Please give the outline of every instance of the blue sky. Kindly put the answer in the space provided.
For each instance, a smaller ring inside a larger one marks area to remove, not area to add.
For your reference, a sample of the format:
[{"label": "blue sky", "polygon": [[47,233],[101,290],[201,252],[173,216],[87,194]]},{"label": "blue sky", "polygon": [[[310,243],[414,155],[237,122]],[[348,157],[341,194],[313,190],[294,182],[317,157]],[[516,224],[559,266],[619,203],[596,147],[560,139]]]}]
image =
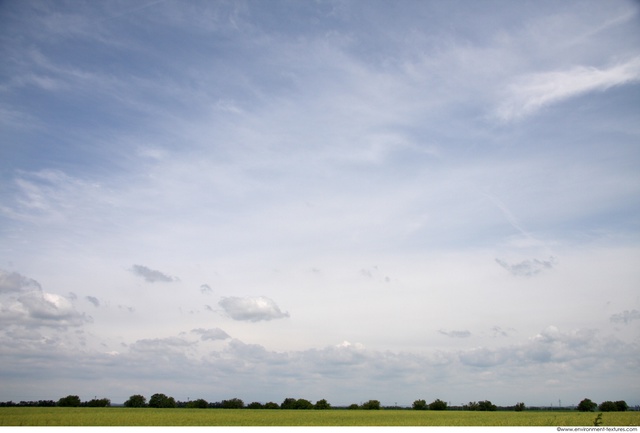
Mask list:
[{"label": "blue sky", "polygon": [[0,401],[54,399],[73,393],[87,400],[98,394],[120,403],[132,395],[162,392],[180,399],[281,401],[288,397],[327,400],[335,406],[376,399],[385,404],[441,399],[456,404],[488,399],[497,404],[576,404],[582,399],[639,401],[640,317],[640,171],[640,7],[632,1],[588,2],[425,1],[207,2],[205,1],[3,2],[0,8],[0,319]]}]

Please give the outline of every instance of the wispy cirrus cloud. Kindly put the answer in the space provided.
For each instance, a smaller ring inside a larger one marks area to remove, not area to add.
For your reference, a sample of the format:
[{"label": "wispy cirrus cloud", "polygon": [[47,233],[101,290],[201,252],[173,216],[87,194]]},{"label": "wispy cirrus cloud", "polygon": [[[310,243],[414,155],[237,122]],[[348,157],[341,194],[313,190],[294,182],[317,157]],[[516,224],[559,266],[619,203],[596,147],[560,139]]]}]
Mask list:
[{"label": "wispy cirrus cloud", "polygon": [[507,93],[495,112],[497,118],[503,121],[511,121],[520,119],[534,114],[545,107],[591,92],[607,90],[612,87],[640,81],[640,57],[635,57],[624,62],[605,68],[578,65],[570,69],[536,73],[517,78],[507,87]]}]

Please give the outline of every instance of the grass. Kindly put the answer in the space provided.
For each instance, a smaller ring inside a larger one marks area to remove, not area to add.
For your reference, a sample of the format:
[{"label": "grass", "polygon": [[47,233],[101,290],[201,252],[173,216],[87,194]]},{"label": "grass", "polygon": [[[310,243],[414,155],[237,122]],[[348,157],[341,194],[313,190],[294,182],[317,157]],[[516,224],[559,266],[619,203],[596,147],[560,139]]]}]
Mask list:
[{"label": "grass", "polygon": [[[222,409],[162,409],[142,408],[138,409],[117,407],[105,408],[67,408],[5,407],[0,409],[0,426],[593,426],[596,413],[574,412],[547,412],[543,411],[521,412],[425,411],[403,410],[357,411],[347,410],[280,410]],[[601,426],[640,426],[640,412],[611,412],[603,414]]]}]

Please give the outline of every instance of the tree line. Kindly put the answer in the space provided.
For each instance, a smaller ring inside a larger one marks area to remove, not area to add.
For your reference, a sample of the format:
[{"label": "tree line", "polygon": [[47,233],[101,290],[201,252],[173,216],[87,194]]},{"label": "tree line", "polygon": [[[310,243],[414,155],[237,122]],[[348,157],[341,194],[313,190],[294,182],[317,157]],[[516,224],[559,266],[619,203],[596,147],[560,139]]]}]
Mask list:
[{"label": "tree line", "polygon": [[592,412],[596,410],[596,407],[599,411],[604,412],[627,411],[629,407],[626,402],[627,401],[622,400],[613,402],[614,401],[605,401],[599,404],[599,405],[591,400],[587,398],[585,398],[578,404],[577,409],[583,412]]},{"label": "tree line", "polygon": [[[172,397],[159,392],[151,396],[148,401],[143,395],[137,394],[131,396],[124,403],[124,407],[137,408],[149,407],[154,408],[192,408],[205,409],[210,408],[233,409],[306,409],[325,410],[335,408],[324,398],[313,403],[307,399],[285,398],[280,404],[273,402],[262,403],[258,402],[252,402],[246,405],[243,400],[236,398],[214,402],[209,402],[202,398],[188,401],[177,401]],[[17,406],[52,407],[111,407],[111,401],[107,398],[95,398],[84,402],[76,395],[69,395],[56,401],[51,400],[23,401],[16,403],[12,401],[0,402],[0,407]],[[461,407],[450,407],[447,402],[437,399],[428,404],[423,398],[413,402],[411,409],[416,410],[440,410],[495,411],[499,408],[488,400],[466,403]],[[630,408],[624,400],[616,401],[605,401],[599,404],[585,397],[577,406],[577,410],[590,412],[597,409],[602,412],[621,411],[626,411]],[[383,408],[378,400],[370,400],[360,404],[351,404],[345,409],[358,410],[379,410]],[[513,406],[501,407],[500,410],[509,410],[522,411],[526,409],[525,403],[519,402]],[[398,406],[384,408],[387,409],[403,409]]]}]

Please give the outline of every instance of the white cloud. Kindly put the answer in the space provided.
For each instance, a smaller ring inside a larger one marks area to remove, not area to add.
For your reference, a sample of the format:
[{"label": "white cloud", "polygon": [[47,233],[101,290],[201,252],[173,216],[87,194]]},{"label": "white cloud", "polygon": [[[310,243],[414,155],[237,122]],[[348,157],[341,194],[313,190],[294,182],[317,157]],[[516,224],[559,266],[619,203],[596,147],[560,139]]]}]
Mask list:
[{"label": "white cloud", "polygon": [[219,304],[229,316],[235,320],[257,322],[289,317],[289,312],[282,312],[273,300],[265,297],[244,298],[234,297],[227,297],[220,300]]},{"label": "white cloud", "polygon": [[497,109],[496,114],[499,119],[505,121],[517,120],[533,114],[547,106],[559,103],[565,100],[595,91],[603,91],[612,87],[640,81],[640,57],[634,57],[625,62],[601,69],[595,67],[579,66],[566,70],[531,74],[517,79],[507,86],[507,95]]}]

